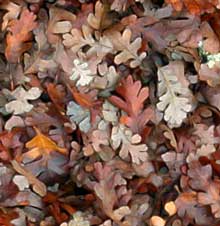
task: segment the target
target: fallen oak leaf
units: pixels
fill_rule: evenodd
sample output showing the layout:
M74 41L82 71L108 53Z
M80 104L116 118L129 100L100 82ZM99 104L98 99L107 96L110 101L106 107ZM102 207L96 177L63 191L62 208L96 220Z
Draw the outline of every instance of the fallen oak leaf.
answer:
M92 81L94 79L93 74L89 68L89 66L87 62L84 62L79 59L75 59L74 62L73 60L74 66L72 70L72 75L71 73L70 79L74 81L77 80L76 84L77 88L78 86L82 86L89 85Z
M65 97L65 93L63 92L59 89L57 88L59 87L52 83L49 83L47 86L47 91L52 101L57 109L58 110L61 112L64 112L64 104L63 102Z
M43 198L43 202L47 204L49 208L49 212L53 215L57 222L62 222L68 218L66 212L72 215L76 212L75 208L74 208L70 205L63 202L59 196L58 194L53 193L49 191L45 197Z
M50 20L49 21L47 29L47 37L50 44L56 44L61 38L56 34L68 32L71 28L72 23L75 21L76 17L74 14L66 10L58 8L59 7L51 7L49 13ZM65 28L62 29L61 30L60 25L65 25ZM62 23L63 22L65 22L65 24ZM61 22L61 24L59 23Z
M19 191L23 191L27 188L29 188L29 183L26 177L22 175L15 175L13 178L13 183L16 184L19 190Z
M94 14L92 13L89 14L87 20L89 25L94 29L98 30L107 28L111 23L111 22L107 17L107 13L109 9L108 8L107 4L103 4L99 1L97 1L95 5L95 12Z
M114 95L109 98L109 101L124 111L129 115L127 116L122 116L120 120L123 124L127 125L132 131L134 133L136 133L141 134L143 131L147 122L153 117L153 110L150 108L143 109L144 107L144 101L148 98L149 94L149 91L147 87L141 88L141 82L139 81L133 81L133 79L131 75L129 75L125 80L124 78L116 89L116 92L122 97L114 96Z
M9 24L9 29L8 27L9 32L6 37L6 44L5 55L8 61L12 63L17 63L19 60L21 55L29 49L31 48L32 44L31 42L27 42L31 39L32 35L31 32L37 27L37 23L35 22L36 16L31 12L27 9L24 9L21 13L21 15L19 19L12 20Z
M11 131L13 128L18 127L25 127L25 123L23 119L19 116L13 115L5 124L5 126L4 126L6 130Z
M17 172L22 175L26 177L30 185L31 184L33 186L33 190L38 194L43 197L44 196L46 195L47 191L47 189L44 183L39 180L35 177L34 176L30 171L28 171L15 160L12 160L11 163L13 167L16 171Z
M142 45L142 38L140 37L136 38L133 42L132 39L132 33L130 29L125 29L122 34L119 32L108 32L106 37L110 40L113 44L114 49L119 53L115 56L114 61L116 64L127 63L125 62L130 61L130 68L134 68L140 65L142 61L146 56L146 55L145 51L139 54L138 49L139 51Z
M71 122L75 123L80 126L79 127L81 131L86 133L87 132L89 131L91 127L90 123L91 119L90 113L88 109L84 109L79 105L74 102L74 101L70 101L67 106L67 110L66 114L71 117L70 118Z
M31 150L27 152L22 155L22 159L25 160L26 158L31 159L35 159L39 157L42 157L48 159L51 152L56 151L57 151L62 154L67 154L67 149L65 148L58 147L56 143L46 136L41 133L35 126L34 128L35 130L37 135L31 140L27 142L25 146Z
M141 164L141 162L147 162L149 157L147 152L148 148L146 144L141 144L141 137L137 134L133 135L131 130L120 124L119 126L115 126L112 128L111 137L111 146L112 146L114 150L116 150L120 147L119 155L122 159L127 160L130 158L132 163L139 164Z
M70 88L72 87L68 86L71 91L73 96L76 101L81 107L89 109L89 110L91 114L91 123L94 123L96 120L97 115L100 113L101 109L102 102L101 100L97 100L97 92L96 90L92 90L86 93L84 92L80 92L74 87Z
M188 82L185 77L184 66L183 61L171 61L168 65L158 68L158 91L159 101L157 105L158 110L164 112L164 118L168 123L171 128L175 127L179 127L187 116L188 113L193 110L193 96L191 91L188 87Z
M8 97L8 99L16 99L9 102L5 105L5 108L8 113L18 114L22 114L31 111L33 107L34 106L27 101L30 100L35 100L40 97L40 96L42 92L38 87L33 87L27 91L21 86L18 86L14 91L10 91L6 89L3 89L3 91L4 95Z

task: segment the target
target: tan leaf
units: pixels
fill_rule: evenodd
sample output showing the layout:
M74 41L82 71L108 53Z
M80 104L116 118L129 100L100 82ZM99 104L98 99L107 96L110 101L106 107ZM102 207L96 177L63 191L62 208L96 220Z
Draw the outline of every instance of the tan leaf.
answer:
M49 43L54 44L55 44L62 38L55 34L60 32L57 32L61 30L58 23L58 25L55 25L59 22L65 21L69 21L68 24L69 25L65 24L67 27L67 28L65 27L66 31L67 30L71 27L70 26L69 22L72 23L75 21L76 17L74 14L66 10L59 8L55 7L51 7L49 12L50 18L47 29L47 35ZM58 28L59 26L59 29L56 28Z
M128 158L130 154L131 160L134 163L139 164L148 160L148 152L147 154L148 147L144 144L140 144L141 140L141 137L137 134L133 135L131 131L131 130L122 125L117 126L113 127L111 136L112 144L113 149L118 149L120 146L119 156L123 159L128 159Z
M157 105L157 109L164 112L164 119L168 122L169 126L174 127L179 127L187 116L187 113L192 110L192 96L191 92L188 88L184 73L184 67L183 62L175 61L169 63L169 65L162 67L158 69L158 77L159 81L158 88L159 103Z
M95 14L91 13L89 14L87 19L88 23L92 28L97 30L105 28L109 25L109 21L107 19L107 14L106 16L107 10L107 6L106 6L99 1L97 1L95 5Z
M175 203L173 201L169 201L171 202L166 203L164 209L165 207L166 212L171 216L175 215L177 211L177 209Z
M119 32L109 32L107 35L113 44L114 46L114 48L118 53L115 57L114 61L116 64L127 63L127 61L130 61L130 65L133 69L134 68L140 65L142 61L146 56L146 53L142 52L139 56L138 51L141 47L142 43L142 39L140 37L135 39L134 41L131 41L131 34L132 36L131 30L127 29L126 28L122 34Z
M152 216L150 220L151 226L165 226L166 222L164 219L158 216L153 216L153 218Z
M47 192L47 189L44 183L43 183L39 180L29 171L28 171L23 167L15 160L12 160L11 163L13 167L17 172L26 177L30 185L31 184L33 186L33 190L38 194L41 196L45 196Z

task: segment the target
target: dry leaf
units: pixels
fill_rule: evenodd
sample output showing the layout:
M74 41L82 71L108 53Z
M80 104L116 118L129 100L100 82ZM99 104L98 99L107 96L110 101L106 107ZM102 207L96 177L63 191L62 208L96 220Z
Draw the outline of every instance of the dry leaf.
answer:
M107 6L106 6L99 1L97 1L95 5L95 14L91 13L88 16L87 20L89 25L94 29L98 30L106 28L109 24L110 21L107 18L107 14L106 16L107 10Z
M94 79L93 74L89 68L87 62L82 62L81 60L77 59L75 59L73 63L74 63L74 66L72 70L72 75L70 77L71 80L77 80L76 85L78 86L82 86L89 85L92 81Z
M148 152L147 154L148 147L144 144L140 144L141 140L141 137L137 134L133 135L131 131L125 127L121 125L113 127L111 136L112 144L113 149L118 149L120 146L119 156L123 159L127 160L130 154L131 158L131 161L134 163L139 164L148 160Z
M26 177L29 183L29 184L33 185L33 190L38 194L41 196L45 196L47 192L47 188L46 188L45 184L40 181L35 177L31 174L32 173L28 171L17 162L18 161L12 160L14 161L11 161L13 167L17 172Z
M153 114L153 110L151 108L147 108L143 109L144 107L144 101L148 98L149 94L149 91L147 87L141 88L141 84L140 81L133 81L133 79L131 75L130 75L125 79L123 79L116 89L117 93L122 97L115 96L111 96L109 99L112 103L124 111L129 115L127 116L122 116L120 120L122 123L126 125L135 133L141 134L143 131L147 122L151 119Z
M3 17L2 30L5 30L7 28L8 24L11 21L9 20L17 19L17 18L19 15L21 10L21 6L18 5L13 2L5 1L5 2L3 5L1 2L0 7L0 8L8 11Z
M141 47L142 43L142 39L140 37L135 39L133 42L131 39L131 34L132 36L131 30L127 29L121 34L120 32L111 32L108 34L107 35L113 44L115 50L120 53L115 56L114 61L117 64L126 63L129 61L130 61L130 65L133 69L134 68L140 65L142 61L146 56L146 53L142 52L139 56L138 51Z
M35 15L27 9L24 9L21 13L20 19L16 20L16 19L11 21L8 28L9 32L6 37L6 46L5 53L7 60L11 62L12 63L17 63L19 60L21 55L25 52L31 48L32 43L30 42L29 42L31 38L32 37L31 32L36 28L37 24L35 21L36 17L36 15Z
M69 102L69 103L67 107L67 111L66 114L70 116L70 120L75 123L79 125L80 130L83 132L88 132L91 127L90 122L90 111L86 109L83 109L81 106L77 104L73 101Z
M184 84L184 66L182 62L173 61L169 65L162 67L158 69L158 81L159 79L158 90L159 102L157 105L158 110L164 111L164 118L168 123L172 127L179 127L187 116L187 113L192 110L192 104L191 93L186 84ZM179 79L182 78L183 82Z
M56 151L62 154L67 154L67 150L64 148L59 147L56 143L46 136L41 133L37 128L35 128L36 134L36 136L31 140L26 143L26 148L30 149L32 149L22 155L22 159L28 159L32 160L37 158L40 157L45 157L46 159L49 158L50 153L54 151Z
M38 87L33 87L27 91L21 86L18 86L14 91L10 91L5 89L3 91L6 96L11 99L16 99L11 101L5 105L5 108L8 113L18 114L22 114L31 111L31 110L33 107L34 106L27 101L30 100L35 100L39 98L42 92Z

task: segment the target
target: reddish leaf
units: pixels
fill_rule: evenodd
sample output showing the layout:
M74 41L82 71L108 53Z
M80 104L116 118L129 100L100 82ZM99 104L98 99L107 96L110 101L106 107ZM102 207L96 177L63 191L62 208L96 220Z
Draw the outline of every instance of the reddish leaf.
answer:
M180 11L184 8L182 7L185 6L190 13L195 14L201 14L205 12L209 13L214 11L215 7L219 4L218 0L166 0L166 2L171 4L175 10Z
M147 87L143 88L141 88L141 82L139 81L135 81L134 83L132 76L130 75L125 80L124 78L116 89L116 92L122 97L115 96L111 96L109 99L112 103L124 111L129 115L127 116L122 116L120 120L123 123L129 127L130 127L133 132L141 134L143 131L147 122L153 117L153 110L150 108L145 108L144 110L144 103L147 98L148 98L149 94L148 88Z
M7 213L5 210L5 212L1 210L0 211L0 225L5 226L13 226L15 225L10 222L14 219L19 215L17 213L7 210Z
M32 43L28 41L30 41L32 37L32 36L31 32L36 28L37 24L35 21L36 17L34 14L27 9L24 9L21 14L20 18L18 19L12 20L9 24L9 28L7 29L11 32L9 32L6 37L6 48L5 53L7 60L11 62L12 63L17 63L19 60L21 55L25 52L31 48Z
M47 91L54 104L59 111L63 112L64 110L64 103L65 93L60 90L58 90L57 85L56 87L53 83L49 83L47 86Z

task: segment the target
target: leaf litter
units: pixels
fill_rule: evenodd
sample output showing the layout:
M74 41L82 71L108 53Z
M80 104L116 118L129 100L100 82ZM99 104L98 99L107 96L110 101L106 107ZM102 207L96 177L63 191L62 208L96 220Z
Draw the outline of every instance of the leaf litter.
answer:
M44 226L148 226L218 226L220 222L220 206L219 202L220 186L220 97L220 37L219 12L220 4L218 0L75 0L11 0L0 0L0 168L0 225L9 226L39 225Z

